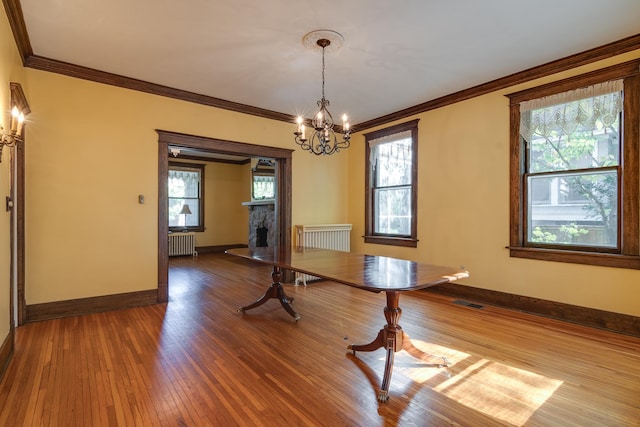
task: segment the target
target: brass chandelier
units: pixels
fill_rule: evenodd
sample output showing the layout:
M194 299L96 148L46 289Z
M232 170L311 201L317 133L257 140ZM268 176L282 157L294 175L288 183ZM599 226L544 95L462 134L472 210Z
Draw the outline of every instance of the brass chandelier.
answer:
M325 97L325 51L333 44L333 51L342 45L343 39L341 35L333 31L325 30L317 30L304 36L303 43L306 47L313 48L321 47L322 51L322 97L317 103L319 109L310 122L311 128L307 139L307 130L302 116L297 116L297 129L294 133L296 143L303 149L317 155L330 155L336 153L341 149L347 149L350 144L350 128L346 114L342 114L342 131L335 131L333 117L328 109L330 102Z

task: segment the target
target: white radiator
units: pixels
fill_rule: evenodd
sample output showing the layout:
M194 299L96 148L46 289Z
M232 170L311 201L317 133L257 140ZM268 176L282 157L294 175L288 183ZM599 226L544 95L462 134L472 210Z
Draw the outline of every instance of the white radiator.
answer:
M296 225L296 246L303 247L329 249L347 252L350 252L350 233L352 228L352 224L321 224L317 225ZM320 280L317 277L301 273L296 273L295 285L298 285L301 281L306 287L307 281Z
M169 234L168 239L168 250L169 256L190 255L197 256L197 253L195 249L195 233L191 232L185 233L173 233Z

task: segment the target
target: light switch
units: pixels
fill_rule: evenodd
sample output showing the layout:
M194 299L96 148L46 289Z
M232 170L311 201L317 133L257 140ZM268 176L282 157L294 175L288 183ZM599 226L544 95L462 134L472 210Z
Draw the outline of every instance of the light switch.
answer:
M138 197L139 204L144 204L145 199L144 195L140 194Z

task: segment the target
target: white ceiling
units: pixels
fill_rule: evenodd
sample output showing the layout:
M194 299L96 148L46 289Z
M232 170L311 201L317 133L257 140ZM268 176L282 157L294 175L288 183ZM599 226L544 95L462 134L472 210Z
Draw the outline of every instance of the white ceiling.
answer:
M312 30L329 29L343 34L345 44L337 52L326 53L326 92L334 118L347 111L352 124L362 123L461 90L640 33L640 0L344 0L311 1L307 0L108 0L20 0L33 54L44 57L286 114L312 116L321 92L321 55L302 46L302 37Z

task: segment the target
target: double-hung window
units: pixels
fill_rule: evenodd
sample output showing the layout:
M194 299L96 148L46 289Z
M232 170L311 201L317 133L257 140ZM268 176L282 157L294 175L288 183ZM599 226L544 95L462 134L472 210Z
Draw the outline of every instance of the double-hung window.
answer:
M511 228L510 247L512 256L557 261L640 269L638 186L640 99L640 81L637 61L635 61L511 95Z
M366 202L365 206L366 228L365 242L416 247L417 243L417 152L418 119L410 122L366 134Z
M168 205L169 231L204 231L204 203L203 199L204 189L204 165L197 164L170 162L168 173Z

